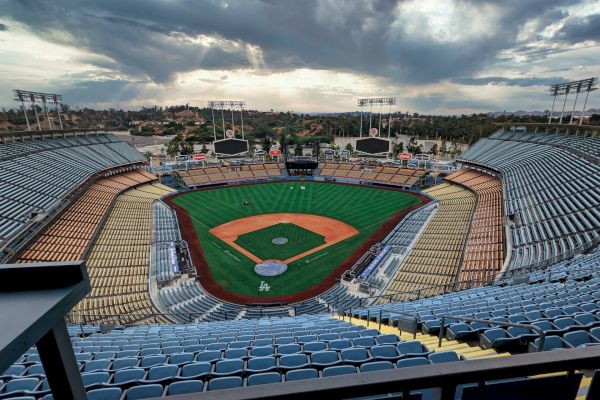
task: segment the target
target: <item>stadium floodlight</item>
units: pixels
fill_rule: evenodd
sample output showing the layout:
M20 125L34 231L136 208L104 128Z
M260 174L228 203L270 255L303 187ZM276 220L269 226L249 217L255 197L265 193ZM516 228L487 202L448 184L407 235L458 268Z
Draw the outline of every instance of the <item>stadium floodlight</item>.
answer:
M26 102L30 102L34 111L38 128L38 130L42 130L37 111L36 101L41 101L43 105L43 108L47 118L50 130L53 130L53 128L50 117L47 104L48 102L52 102L58 118L61 131L63 128L62 120L60 114L60 106L62 102L62 95L51 93L38 92L16 89L14 89L15 99L17 101L21 104L21 108L25 116L28 131L31 131L31 127L27 115L25 104Z
M362 137L363 123L363 107L370 106L369 117L369 135L374 136L380 136L381 128L382 117L382 113L381 108L385 105L389 105L388 134L389 139L391 132L391 112L392 106L396 104L396 97L375 97L371 98L358 98L358 105L361 109L360 116L360 126L359 137ZM373 130L372 125L372 110L374 104L379 106L379 128L376 134L372 135Z
M216 135L216 128L214 114L214 109L221 110L222 122L223 133L223 137L226 138L226 133L224 115L224 109L226 108L231 110L232 124L232 131L235 132L234 117L234 109L239 107L240 111L241 127L241 131L242 139L244 139L243 120L243 109L245 106L245 100L212 100L208 102L208 106L211 110L212 117L213 131L215 141L217 140Z
M567 98L569 94L575 92L576 95L570 119L569 124L573 123L574 116L578 99L579 93L585 92L586 94L585 101L580 116L579 125L582 125L585 108L587 104L589 93L598 89L598 78L594 77L576 81L567 82L551 85L549 89L550 93L553 97L553 102L549 117L548 124L552 121L554 107L557 96L565 96L560 116L559 124L562 124Z

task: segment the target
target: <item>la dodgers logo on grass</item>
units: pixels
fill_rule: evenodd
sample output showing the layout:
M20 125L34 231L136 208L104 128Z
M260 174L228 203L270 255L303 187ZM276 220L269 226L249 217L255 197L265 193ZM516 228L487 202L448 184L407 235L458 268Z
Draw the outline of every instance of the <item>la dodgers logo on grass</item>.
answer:
M264 281L261 281L261 283L258 288L259 292L269 292L270 290L270 285L266 284L268 283Z

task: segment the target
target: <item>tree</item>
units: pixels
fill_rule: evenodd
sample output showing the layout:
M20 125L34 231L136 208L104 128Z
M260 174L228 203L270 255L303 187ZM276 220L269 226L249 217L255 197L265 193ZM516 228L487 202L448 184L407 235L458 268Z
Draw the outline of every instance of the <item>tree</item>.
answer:
M438 147L437 143L433 145L429 152L431 154L435 155L438 151Z
M145 151L147 152L143 152L145 153L143 154L145 158L149 161L150 161L153 155L153 153L149 151Z
M392 152L395 153L392 155L397 156L404 151L404 143L400 141L401 142L394 143Z
M350 152L350 155L354 154L354 149L352 145L350 144L352 143L348 143L345 148L347 150Z
M300 156L303 154L303 146L301 142L299 141L298 141L295 146L294 149L294 153L295 155Z

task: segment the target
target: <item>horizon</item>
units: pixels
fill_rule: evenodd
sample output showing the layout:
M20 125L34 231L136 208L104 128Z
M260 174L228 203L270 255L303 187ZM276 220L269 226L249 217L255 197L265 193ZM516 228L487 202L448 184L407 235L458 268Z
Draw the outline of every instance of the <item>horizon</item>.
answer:
M399 102L393 111L435 115L449 115L548 110L552 104L548 85L600 75L600 0L511 2L456 0L413 0L393 2L374 0L359 3L319 0L309 2L208 0L199 3L183 0L170 2L132 1L124 3L58 0L52 3L7 1L0 13L0 55L4 58L0 78L0 104L7 108L15 108L11 89L24 89L62 94L66 104L100 110L113 108L133 111L142 105L194 105L202 108L211 99L232 98L245 100L248 110L322 114L358 112L357 97L396 96ZM598 95L593 94L586 109L599 108ZM467 26L459 21L471 21Z

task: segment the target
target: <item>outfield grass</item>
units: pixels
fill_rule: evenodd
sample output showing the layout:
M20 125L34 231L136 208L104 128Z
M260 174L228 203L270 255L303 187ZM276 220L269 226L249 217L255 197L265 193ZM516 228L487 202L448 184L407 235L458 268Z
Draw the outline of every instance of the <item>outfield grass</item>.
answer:
M175 198L174 203L186 210L192 220L212 276L216 283L228 291L249 296L277 296L293 294L317 285L327 276L387 220L396 213L419 203L419 198L411 194L397 191L384 190L363 186L354 186L302 181L226 187L218 189L192 192ZM357 229L359 234L291 263L284 274L274 277L261 277L254 272L255 263L210 233L209 230L226 222L249 216L272 213L306 213L334 218ZM267 294L257 292L261 281L266 281L272 288ZM269 238L267 246L272 245ZM245 200L251 204L244 205Z
M235 243L249 251L256 256L264 260L272 259L285 260L326 243L323 237L313 232L293 224L287 223L282 223L261 229L239 236ZM284 237L289 241L282 245L277 245L272 243L272 239L278 237Z

